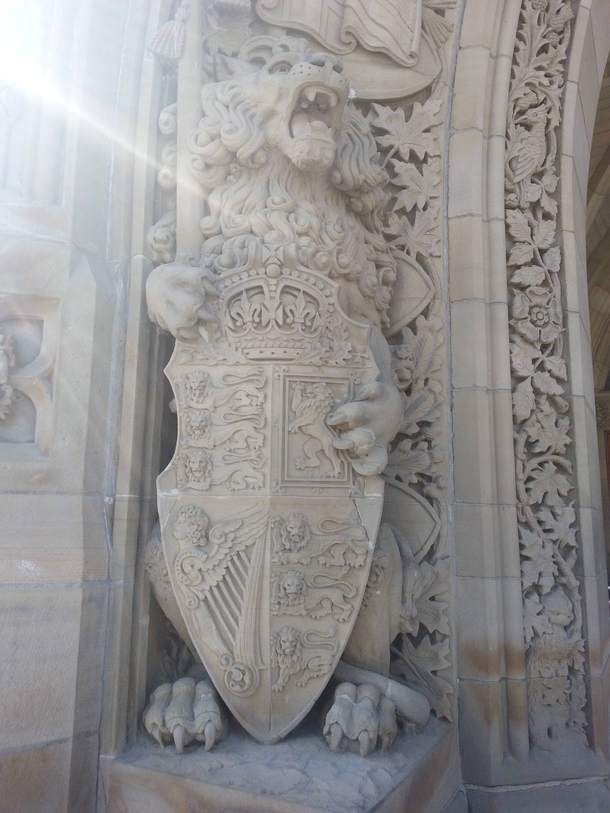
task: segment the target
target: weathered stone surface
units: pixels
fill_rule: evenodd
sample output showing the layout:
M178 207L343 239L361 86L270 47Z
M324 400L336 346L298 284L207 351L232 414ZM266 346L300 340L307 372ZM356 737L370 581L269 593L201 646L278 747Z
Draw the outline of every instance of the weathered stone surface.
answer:
M607 0L310 0L131 0L48 0L27 4L6 0L0 36L0 600L2 615L0 807L14 813L137 813L153 811L466 811L465 780L472 812L607 810L610 650L605 541L610 520L608 375L610 370L610 20ZM285 737L280 745L259 745L234 724L199 660L228 695L257 671L259 684L232 708L261 740ZM147 319L146 279L151 316L178 339L169 371L179 414L173 417L163 371L172 349ZM329 713L314 732L308 720L292 731L328 681ZM427 719L426 730L395 737L396 718ZM163 544L157 532L156 475L168 465L160 483ZM96 776L101 752L106 785Z
M425 730L398 736L394 748L383 754L373 754L366 758L350 753L332 754L315 731L305 724L277 746L256 744L245 732L235 729L211 753L205 754L201 748L180 757L171 745L164 754L148 740L141 739L127 754L103 766L109 809L127 813L188 811L193 804L203 804L210 813L230 809L236 813L255 811L271 813L324 811L328 813L363 813L374 810L395 813L407 809L415 812L440 813L454 792L451 788L456 766L452 753L453 736L448 725L432 719Z

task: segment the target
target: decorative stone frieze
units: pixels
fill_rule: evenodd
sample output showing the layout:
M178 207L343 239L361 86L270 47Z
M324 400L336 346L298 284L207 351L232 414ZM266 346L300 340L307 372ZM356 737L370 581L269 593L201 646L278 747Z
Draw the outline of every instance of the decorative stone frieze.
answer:
M567 453L572 442L570 405L563 395L568 374L564 349L565 324L562 301L562 251L556 233L558 225L558 139L566 57L571 35L572 5L564 0L524 0L518 25L509 98L506 144L506 215L510 309L510 337L518 511L528 687L529 732L532 744L544 749L552 748L552 741L573 728L586 743L584 656L581 597L575 569L578 553L576 515L573 505L573 467Z

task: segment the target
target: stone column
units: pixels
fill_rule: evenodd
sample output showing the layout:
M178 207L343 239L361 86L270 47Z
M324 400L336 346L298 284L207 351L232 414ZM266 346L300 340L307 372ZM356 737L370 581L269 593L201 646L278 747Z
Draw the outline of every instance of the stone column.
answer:
M131 223L129 186L132 162L129 129L135 106L127 91L139 77L144 32L135 5L75 0L47 0L25 10L17 1L5 9L2 72L6 83L0 84L0 430L0 511L2 518L0 573L2 714L0 793L11 810L85 813L94 809L108 615L133 575L117 560L112 538L117 439L126 297L129 284L125 259Z

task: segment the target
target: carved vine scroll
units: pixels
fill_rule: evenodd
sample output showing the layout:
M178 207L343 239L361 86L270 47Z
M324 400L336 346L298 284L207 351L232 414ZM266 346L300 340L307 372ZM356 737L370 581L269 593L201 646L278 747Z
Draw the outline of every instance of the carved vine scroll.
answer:
M505 179L510 315L510 340L517 489L530 738L535 746L551 749L553 739L575 729L586 743L585 692L581 597L574 569L577 559L576 516L571 497L574 488L573 471L567 452L572 441L569 405L563 395L567 372L563 336L565 328L562 304L561 249L557 235L558 205L557 152L566 56L570 40L573 12L569 0L523 0L514 52L507 121Z

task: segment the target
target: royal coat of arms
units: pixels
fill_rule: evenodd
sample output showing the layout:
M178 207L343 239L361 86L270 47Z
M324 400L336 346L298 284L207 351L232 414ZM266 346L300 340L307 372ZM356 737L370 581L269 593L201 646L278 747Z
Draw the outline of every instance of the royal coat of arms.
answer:
M150 275L146 290L152 320L177 337L174 352L166 371L174 390L178 424L177 451L158 480L158 501L164 559L186 634L234 717L260 742L277 742L304 718L335 671L363 605L373 561L383 504L382 473L388 461L388 448L402 422L403 400L392 373L392 355L381 329L391 326L391 289L403 271L381 231L387 174L381 165L369 122L349 100L349 84L338 57L311 51L304 39L257 37L247 40L235 58L214 52L206 63L207 79L200 88L199 126L179 128L193 116L183 100L162 114L163 127L170 132L178 119L177 153L184 184L177 187L176 261L160 264ZM374 731L360 749L367 754L378 738ZM200 254L189 259L188 244ZM423 720L430 709L424 698Z
M274 280L263 268L254 273L229 275L222 280L216 328L206 342L178 342L167 370L176 398L180 437L174 458L158 481L163 543L172 585L192 640L224 700L240 723L261 742L274 742L286 734L306 715L332 674L351 632L365 591L382 508L381 477L358 475L347 453L336 447L338 434L328 422L339 406L353 401L355 394L375 382L379 373L369 348L369 328L347 318L337 303L338 285L315 271L304 269Z

